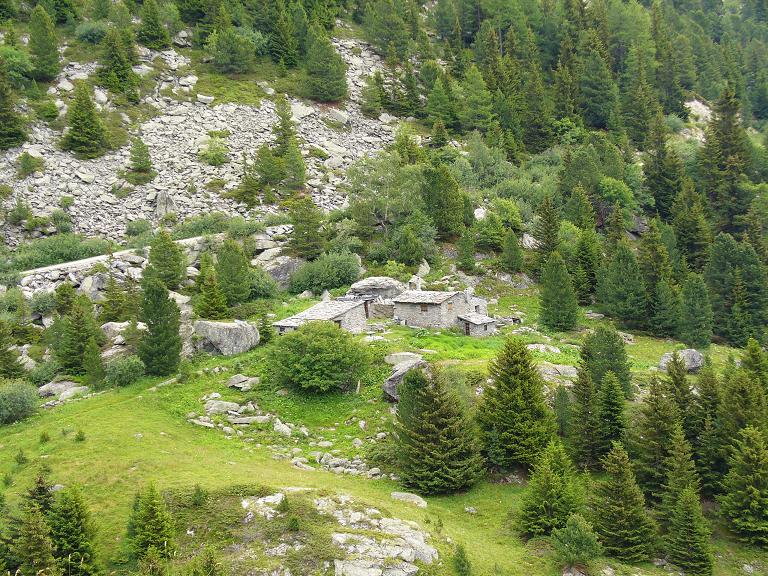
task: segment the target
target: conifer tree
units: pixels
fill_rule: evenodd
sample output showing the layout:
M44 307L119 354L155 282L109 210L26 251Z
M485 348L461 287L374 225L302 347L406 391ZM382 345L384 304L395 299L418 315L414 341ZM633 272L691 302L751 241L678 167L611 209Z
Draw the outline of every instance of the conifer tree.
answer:
M26 133L22 116L15 110L15 99L13 94L8 76L8 68L4 59L0 57L0 150L5 150L19 146L26 140Z
M712 576L714 560L710 541L711 531L702 511L698 494L693 487L689 486L682 491L675 505L670 525L670 531L667 540L667 554L671 563L680 568L687 574L694 576Z
M138 97L137 89L139 77L132 69L131 48L125 45L125 38L123 33L115 27L110 27L102 43L101 66L99 70L99 76L101 83L115 93L124 94L132 101L137 101Z
M741 367L745 370L763 387L764 392L768 395L768 355L754 338L750 338L741 357Z
M51 512L49 521L51 528L51 535L55 551L55 556L63 569L65 575L80 576L95 576L101 572L96 559L94 542L95 530L88 509L80 491L73 487L67 487L60 495Z
M156 0L147 0L142 4L141 15L141 22L138 28L137 35L137 39L148 48L159 50L166 48L170 45L170 35L168 31L161 20L159 8Z
M671 531L676 506L680 499L684 490L691 488L698 497L700 484L698 474L693 459L691 444L686 440L682 426L677 423L674 428L670 440L670 446L667 457L664 462L665 481L662 487L662 495L659 510L659 517L661 525Z
M401 476L404 485L425 494L449 493L464 489L474 484L479 478L482 468L473 425L468 419L459 401L446 387L439 373L429 379L422 371L412 370L407 374L398 390L400 396L396 426Z
M289 242L289 246L293 253L300 257L311 260L317 258L324 250L324 240L321 234L322 214L309 196L300 196L289 203L289 214L293 226L293 230Z
M722 448L726 454L742 429L748 426L753 426L764 430L768 421L768 408L766 397L760 384L742 369L735 373L727 376L722 391L722 400L719 405L719 411L717 419Z
M584 370L588 371L596 387L599 388L606 373L610 371L618 378L626 397L631 397L631 383L630 366L624 342L620 334L611 326L601 325L585 337L580 353L582 366Z
M618 88L611 75L611 71L603 53L604 49L595 32L589 40L587 50L582 59L582 68L579 80L579 104L584 121L588 127L598 129L608 129L615 126L618 113Z
M734 532L743 540L757 546L768 546L768 449L763 433L753 426L747 426L739 434L729 461L729 470L723 482L723 494L719 497L720 513Z
M234 306L244 302L248 299L250 292L250 267L249 262L241 246L233 240L226 240L218 252L218 259L216 267L216 274L220 288L225 297L229 306Z
M485 392L480 403L477 416L487 459L492 465L507 468L514 466L531 467L554 433L554 421L543 397L543 383L533 363L530 353L520 339L508 338L502 349L490 364L489 369L492 384Z
M626 433L627 423L624 402L624 392L618 379L613 372L608 371L603 378L596 399L596 436L591 438L598 456L602 456L608 453L615 442L622 442Z
M83 368L88 384L95 386L99 385L103 381L105 373L103 364L101 358L101 351L94 337L90 336L87 341L83 353Z
M149 264L148 269L151 268L148 275L156 277L169 290L176 290L184 278L185 272L185 267L184 256L181 249L173 240L170 233L164 229L159 231L151 243L149 257Z
M516 519L521 533L527 537L548 535L554 530L564 527L569 517L579 509L583 502L582 490L575 470L560 440L552 440L543 451L534 467Z
M666 365L667 377L664 383L668 391L669 395L675 404L680 418L679 418L687 439L691 442L697 435L694 399L694 393L691 385L688 379L685 363L679 354L675 350L671 359Z
M712 238L709 224L707 220L703 200L690 179L685 178L672 206L672 219L678 246L685 256L688 263L696 272L701 271L705 264L708 257L708 251Z
M46 82L55 78L60 69L58 43L52 18L42 5L38 4L32 11L30 17L30 31L29 46L33 69L33 76L36 80Z
M491 95L480 72L476 66L472 65L466 72L462 85L464 96L461 108L460 118L462 127L465 131L470 132L474 130L485 132L490 128L494 118Z
M582 366L578 372L578 377L572 389L574 399L572 411L572 423L570 429L569 442L572 448L575 462L579 465L588 468L593 468L599 460L599 452L596 440L599 434L598 403L597 391L589 371Z
M644 326L647 321L647 301L643 277L636 257L626 240L620 240L614 254L599 282L598 289L598 296L608 312L631 326Z
M11 349L12 341L10 328L8 324L5 320L0 319L0 378L6 378L11 379L21 377L24 373L24 369L20 362L18 353Z
M69 312L63 319L63 327L58 346L55 350L56 356L62 368L70 374L75 375L83 374L85 370L84 360L89 339L97 337L97 329L93 315L92 306L88 298L81 295L75 299Z
M181 339L179 335L180 319L180 312L176 302L169 298L167 289L158 278L149 278L143 283L142 320L148 327L139 344L138 354L145 366L147 374L165 376L174 372L180 363Z
M672 269L669 254L660 234L658 223L655 219L649 222L648 229L643 235L640 242L638 263L644 280L648 310L650 314L656 313L657 303L655 299L656 291L659 282L665 281L669 282L672 277Z
M299 53L299 46L294 25L294 21L286 9L285 4L283 0L275 0L273 9L274 13L274 22L272 22L273 30L271 36L270 49L270 53L274 61L290 68L297 65Z
M52 485L43 469L35 476L32 486L28 489L24 495L24 504L27 506L33 506L39 510L43 515L47 517L51 511L55 501L55 497L52 491Z
M689 346L697 348L705 348L709 346L712 335L712 309L710 305L709 293L702 277L697 274L689 274L683 286L681 305L682 309L679 338Z
M84 158L95 158L103 154L107 147L107 136L106 129L96 110L91 94L90 86L85 81L80 81L75 84L74 98L67 111L66 115L68 130L64 135L61 141L62 147Z
M684 173L682 163L674 150L668 146L668 131L661 110L656 115L649 136L647 155L643 168L646 187L653 197L656 211L660 218L665 221L669 220L673 213L673 204L682 191L684 180Z
M591 201L585 189L581 184L577 184L571 192L567 207L569 218L576 226L585 231L590 230L594 230L596 220L595 211Z
M564 528L553 530L551 537L551 542L557 558L568 567L587 565L596 558L602 555L602 547L592 527L581 514L573 514L568 519Z
M466 228L463 232L456 243L457 253L457 268L467 273L474 273L477 269L475 261L475 232L470 228Z
M168 511L164 501L154 484L150 484L141 497L134 521L134 534L132 540L133 551L137 558L142 559L152 548L163 558L169 558L175 551L173 520Z
M655 334L659 336L674 338L679 334L681 326L682 318L681 299L676 289L672 286L668 280L665 279L658 282L655 292L654 299L654 307L651 325Z
M455 127L456 117L455 103L452 103L446 90L446 83L450 81L446 78L440 77L434 84L428 96L426 104L426 111L428 119L433 125L440 120L446 127Z
M367 117L375 118L379 116L382 110L383 103L382 98L381 89L374 76L368 76L364 87L361 93L361 102L360 104L361 110Z
M425 204L426 212L431 218L441 238L449 238L457 236L464 229L463 214L463 197L458 183L445 164L429 166L424 170L421 191L421 196Z
M542 201L537 210L536 214L538 218L534 226L533 235L538 243L536 249L537 255L538 265L541 266L547 261L551 254L558 249L560 240L559 241L560 218L551 196L547 195Z
M513 230L508 230L505 234L502 245L502 251L500 257L500 263L503 270L509 273L517 273L522 271L524 267L523 254L517 237Z
M228 317L227 300L218 283L216 272L213 270L206 273L200 289L200 296L194 307L195 312L200 318L212 320L221 320Z
M337 101L346 98L348 91L346 77L346 71L347 67L344 61L336 51L328 38L323 32L318 30L315 34L314 41L309 45L306 65L307 77L305 87L308 97L322 102Z
M626 562L640 562L649 557L654 536L655 525L646 512L643 494L636 482L628 454L620 443L616 443L603 461L603 467L608 475L606 479L597 483L594 492L592 507L594 516L593 525L607 554Z
M62 573L54 557L54 549L48 524L42 511L33 503L29 503L23 507L22 516L19 525L17 536L11 546L13 555L19 563L18 572L20 576L38 576L42 574L49 576L61 576Z
M621 99L622 122L630 138L639 149L645 149L649 134L649 128L652 124L654 116L659 109L653 89L646 74L649 68L641 48L637 44L633 44L629 49L626 61L625 84Z
M592 300L597 284L598 272L601 266L603 256L598 235L592 228L582 230L576 248L576 272L580 278L578 293L580 304L590 304Z
M148 182L153 179L156 174L152 166L152 162L148 147L139 135L131 141L130 160L130 172L132 183L141 184Z
M565 264L559 252L555 252L550 255L543 269L541 280L541 289L539 301L540 305L540 319L544 325L551 329L563 331L573 329L578 322L579 310L577 296Z
M100 303L101 309L99 315L99 320L102 324L108 322L118 322L123 320L127 302L127 295L125 290L117 281L114 276L110 273L104 293L104 300Z

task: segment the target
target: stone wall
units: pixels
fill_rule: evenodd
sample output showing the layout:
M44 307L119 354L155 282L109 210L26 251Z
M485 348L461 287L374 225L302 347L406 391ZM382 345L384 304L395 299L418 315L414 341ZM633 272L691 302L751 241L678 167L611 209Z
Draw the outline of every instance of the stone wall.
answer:
M395 303L394 316L406 325L416 327L449 329L456 326L457 316L475 310L470 296L470 303L467 302L467 295L461 292L438 305L429 303L425 311L421 311L421 304L401 303Z

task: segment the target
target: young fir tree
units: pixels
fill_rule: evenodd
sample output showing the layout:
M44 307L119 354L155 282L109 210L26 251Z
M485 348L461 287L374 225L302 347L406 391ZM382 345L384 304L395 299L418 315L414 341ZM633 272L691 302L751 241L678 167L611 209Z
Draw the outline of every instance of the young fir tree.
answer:
M751 375L762 387L766 395L768 395L768 354L762 348L758 341L750 337L741 358L741 367Z
M523 253L516 235L513 230L508 230L505 234L502 244L502 251L499 260L502 268L505 272L514 273L522 272L524 266L523 257Z
M645 179L645 185L653 197L657 214L662 220L667 221L672 217L674 203L682 190L684 179L684 171L682 163L674 150L668 146L668 131L661 111L659 111L651 128L647 150L646 159L643 168Z
M36 475L32 486L28 489L24 495L24 504L28 506L32 506L39 510L44 516L48 516L52 509L55 501L55 494L51 491L52 484L47 477L44 469Z
M323 102L343 100L347 95L348 91L346 77L346 65L325 34L321 31L317 31L314 40L308 49L306 68L307 76L305 86L306 93L310 98Z
M657 283L654 298L654 304L652 322L653 332L659 336L673 338L677 336L679 332L682 319L681 300L679 295L676 289L668 280L664 279Z
M586 53L582 57L582 67L579 79L579 105L584 121L588 127L596 129L609 129L614 127L618 118L618 88L612 77L609 65L604 54L605 50L595 32L588 45Z
M547 261L551 254L557 250L560 242L559 238L560 218L551 196L547 195L543 200L537 209L536 215L538 217L534 227L533 234L537 242L536 250L537 256L537 264L539 268Z
M174 538L174 531L173 520L161 495L152 483L142 495L134 519L132 546L136 558L142 559L152 548L163 558L168 558L172 556L176 549Z
M436 120L433 125L429 145L433 148L440 149L448 145L450 138L445 125L442 120Z
M54 549L48 524L42 511L33 503L29 503L24 506L16 537L11 544L11 551L18 564L18 575L23 576L39 576L43 573L47 576L61 576L62 572L54 557Z
M626 240L620 240L614 253L599 283L597 296L608 312L627 324L631 326L644 326L647 322L647 312L648 308L644 280L636 257L630 246Z
M757 546L768 546L768 449L763 432L753 426L746 426L739 434L729 460L729 470L723 481L723 493L718 499L720 506L720 513L731 529L743 540Z
M97 329L90 300L84 296L80 296L75 299L69 312L62 320L63 326L58 346L54 351L60 365L68 374L79 375L84 373L85 369L84 365L86 349L89 339L97 337Z
M690 485L682 491L675 504L670 524L670 529L666 544L667 556L672 564L683 570L685 574L693 576L712 576L714 561L711 544L711 530L703 513L697 491Z
M149 257L150 276L155 276L169 290L176 290L184 278L185 272L185 267L184 256L182 250L173 240L170 234L167 230L160 230L151 243Z
M147 374L165 376L171 374L177 369L180 361L181 339L179 335L180 319L180 312L176 302L170 299L166 288L157 278L149 278L144 284L143 291L142 314L142 320L147 326L147 330L143 336L138 348L138 354L145 366Z
M321 233L322 219L322 213L317 207L309 196L301 196L289 202L289 216L294 227L288 245L292 252L299 257L311 260L315 259L323 252L325 243Z
M544 325L550 329L563 331L573 329L578 322L579 312L578 300L569 274L564 261L558 251L550 255L544 266L541 278L541 289L539 301L540 307L540 319Z
M688 275L683 285L681 299L681 316L679 337L686 345L697 348L705 348L709 346L712 337L713 325L712 308L710 304L709 292L701 275L692 273Z
M602 456L608 453L615 442L622 442L626 433L627 424L625 412L625 404L624 392L618 379L610 370L603 378L596 399L596 413L595 426L596 436L591 439L598 456Z
M361 93L361 102L360 106L363 113L365 115L372 118L377 118L381 113L383 104L382 99L381 90L374 76L368 76L364 87Z
M117 282L114 275L110 274L104 293L105 299L100 303L101 307L99 315L99 320L102 324L108 322L118 322L125 319L125 315L127 300L127 295L126 291L121 284Z
M599 460L599 452L596 440L599 432L598 407L597 391L589 371L582 366L579 370L577 379L573 386L573 402L569 441L575 461L579 466L587 468L594 468Z
M94 543L95 531L90 514L81 493L77 488L68 487L60 494L49 516L52 540L54 545L55 555L63 569L65 575L78 576L95 576L101 573L96 557Z
M217 256L216 274L220 288L225 297L229 306L233 306L245 302L250 294L250 265L242 247L236 242L232 240L226 240L219 250Z
M101 358L101 351L94 337L90 336L87 341L83 353L83 370L85 374L85 378L87 383L92 386L98 386L104 379L105 373L103 364Z
M657 220L653 219L649 223L648 229L643 235L640 242L638 262L644 281L648 311L651 315L656 312L657 304L655 298L657 285L662 281L670 281L672 277L672 267L667 249L662 239Z
M690 444L685 437L682 426L678 423L674 428L670 441L670 446L667 457L664 462L665 481L662 487L661 503L658 509L658 515L661 525L668 530L671 526L676 505L685 489L692 488L698 497L700 484L693 457L692 449Z
M29 45L30 53L33 66L33 76L36 80L46 82L55 78L60 69L58 43L52 18L42 5L38 4L31 12L29 30L30 30Z
M153 168L149 148L140 136L136 136L131 142L130 159L130 176L133 183L138 184L146 183L152 180L156 174Z
M0 58L0 150L5 150L19 146L26 140L26 134L23 117L15 110L15 100L8 75L8 68L4 58Z
M571 515L579 510L583 503L582 487L574 467L560 440L553 440L547 446L534 467L516 519L520 532L527 537L549 535L552 531L563 527Z
M431 218L437 230L439 237L446 239L458 236L465 227L463 215L464 202L462 192L458 183L446 165L439 164L428 166L424 169L421 190L421 196L424 202L426 212Z
M463 130L469 132L476 130L484 133L490 128L494 118L491 95L480 72L474 64L467 70L462 84L463 99L460 114L460 119Z
M697 431L693 390L687 376L687 371L685 363L680 355L675 350L671 359L666 365L667 377L664 382L672 400L675 403L686 438L691 441L697 437Z
M711 229L707 217L703 198L695 188L692 180L685 178L672 206L672 221L677 241L677 245L685 257L687 262L692 269L697 272L702 270L708 258L708 252L712 239Z
M115 93L126 95L130 101L138 101L138 94L137 90L139 78L132 68L131 47L125 45L124 34L115 27L110 27L102 43L102 54L100 63L99 76L101 83Z
M465 228L463 232L456 243L457 253L457 268L469 274L476 272L477 268L475 260L475 231L471 228Z
M473 425L466 415L461 403L446 387L439 373L429 379L422 371L412 370L407 374L398 390L400 396L396 426L398 457L403 485L424 494L449 493L464 489L474 484L480 476L482 464Z
M742 369L732 374L726 376L722 392L722 397L717 418L722 449L726 455L742 429L750 425L764 430L768 419L768 408L766 397L760 384Z
M194 311L200 318L212 320L221 320L228 317L228 313L227 300L218 283L217 276L215 270L211 270L204 275L204 279L200 288L200 295L194 306Z
M162 22L158 5L156 0L147 0L142 4L141 15L141 22L137 31L137 39L147 47L156 50L161 50L170 46L170 34Z
M654 376L649 383L647 393L643 400L636 424L634 437L637 445L636 449L637 455L635 466L638 479L645 492L653 501L657 501L661 498L662 488L665 478L664 462L668 456L675 427L679 422L679 413L676 405L666 385Z
M655 524L646 512L643 494L636 482L628 454L620 443L616 443L602 462L608 478L597 483L592 502L593 524L607 555L617 558L625 562L639 562L647 559L650 554L655 532Z
M59 316L64 316L69 313L77 295L75 288L69 281L64 281L55 289L55 310Z
M531 467L551 438L554 431L554 421L544 398L542 381L533 363L530 353L521 340L509 338L489 366L489 374L493 383L485 392L478 408L477 416L488 461L493 465L503 468L518 466Z
M91 94L91 88L85 81L76 82L73 100L68 108L66 117L68 129L61 141L62 147L84 158L95 158L102 155L106 151L107 145L107 136L106 129L96 110Z
M269 48L273 60L277 63L281 63L285 66L291 68L297 65L299 54L299 44L296 35L296 31L294 27L294 21L288 11L283 0L277 0L274 3L274 22L272 23L273 29Z
M601 325L585 337L580 353L582 368L590 374L595 386L599 388L606 373L610 371L618 378L626 397L631 397L631 381L630 366L624 342L621 336L613 327Z
M12 340L10 327L5 320L0 319L0 378L6 378L10 379L22 377L24 373L24 368L20 362L18 353L11 349L13 342Z
M568 519L564 528L553 530L551 537L551 542L557 559L568 567L576 565L585 566L602 554L602 547L592 527L581 514L573 514Z

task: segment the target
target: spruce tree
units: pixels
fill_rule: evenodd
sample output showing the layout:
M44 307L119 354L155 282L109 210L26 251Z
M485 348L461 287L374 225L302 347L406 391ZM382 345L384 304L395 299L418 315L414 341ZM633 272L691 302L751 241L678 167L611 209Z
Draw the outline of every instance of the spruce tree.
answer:
M701 505L697 491L690 485L683 490L676 502L670 525L670 531L667 540L667 555L672 564L682 569L685 574L693 576L712 576L714 560L710 541L711 537L711 531L702 511Z
M315 100L323 102L344 100L348 93L346 74L347 66L327 37L322 31L316 31L313 42L308 49L306 68L307 76L305 86L307 96Z
M576 248L576 252L577 270L580 270L583 277L582 289L579 295L581 303L586 304L591 303L597 284L598 272L602 264L603 257L600 239L599 235L592 229L582 229Z
M229 306L233 306L245 302L250 294L250 265L242 247L236 242L232 240L226 240L219 250L217 256L216 275L221 291L224 295Z
M579 509L583 502L582 488L575 470L560 440L553 440L547 446L539 458L532 471L516 520L521 533L527 537L548 535L554 530L564 527L569 517Z
M642 236L640 241L638 262L644 282L646 293L646 303L650 314L655 313L658 304L655 298L657 285L663 281L669 282L672 277L672 269L668 252L660 233L658 222L655 218L649 222L648 229Z
M185 274L185 267L184 256L182 250L173 240L170 234L167 230L160 230L151 243L149 257L149 267L148 275L156 277L169 290L176 290L184 278Z
M671 531L676 506L679 501L684 490L691 488L698 497L700 485L699 478L693 458L692 447L685 437L682 426L676 423L670 441L670 446L667 457L664 462L665 481L662 487L662 494L661 501L658 511L661 525Z
M608 371L603 377L600 388L597 394L596 403L595 436L591 440L599 457L608 453L615 442L622 442L626 433L627 423L625 412L625 404L624 392L618 379L613 372Z
M712 336L713 319L708 290L702 277L698 274L688 274L682 289L681 306L682 310L681 317L679 337L686 345L697 348L705 348L709 346Z
M616 443L602 462L608 478L597 483L592 503L593 517L593 525L607 555L615 557L625 562L639 562L647 559L650 554L654 538L655 526L652 520L645 511L645 502L642 492L636 482L628 454L620 443Z
M701 271L707 261L709 246L712 240L711 230L707 220L704 202L701 195L696 191L693 182L689 179L685 179L672 205L672 219L678 246L685 256L688 263L694 271Z
M170 558L176 550L173 520L161 495L153 484L150 484L141 497L134 521L134 534L132 538L133 551L137 558L142 559L152 548L163 558Z
M114 276L110 273L104 293L104 300L100 303L101 309L99 315L99 320L102 324L108 322L118 322L124 319L127 302L127 296L126 291L121 284L117 282Z
M290 68L297 65L299 53L299 44L296 35L296 31L294 27L294 21L286 9L285 4L283 0L275 0L274 5L274 22L271 23L273 27L270 44L270 53L274 61Z
M578 302L571 278L562 257L558 252L553 252L544 266L541 279L541 290L539 299L540 309L540 319L544 325L550 329L563 331L573 329L578 322L579 312Z
M731 529L743 540L757 546L768 546L768 449L763 432L753 426L747 426L739 434L729 460L729 471L723 481L723 494L719 497L720 513Z
M722 391L722 397L717 418L722 448L726 453L742 429L748 426L753 426L765 430L768 419L768 404L761 385L742 369L734 374L727 376Z
M11 87L8 75L8 68L4 58L0 58L0 150L5 150L19 146L26 140L26 134L23 117L15 110L15 99Z
M52 484L46 475L45 470L41 470L35 477L32 486L28 489L24 495L24 504L27 506L32 506L39 510L43 515L47 517L53 508L55 500L55 496L52 490Z
M533 363L530 353L523 342L515 338L508 338L500 352L490 363L489 372L492 382L480 401L477 417L487 458L492 465L507 468L518 466L531 467L551 438L554 431L554 421L543 396L543 382Z
M572 411L572 422L570 432L569 441L574 457L575 462L579 465L588 468L592 468L597 464L600 454L597 441L599 432L598 405L597 391L589 371L582 366L579 370L577 379L572 388L574 399Z
M421 189L421 196L424 202L427 215L431 217L440 237L446 239L454 237L460 234L464 227L463 216L463 196L458 183L447 166L443 164L439 164L426 167L423 172L423 177Z
M657 283L654 298L654 307L651 325L654 333L659 336L673 338L679 334L681 326L682 318L681 299L676 289L668 280L664 279Z
M667 221L673 216L673 204L682 191L684 179L684 172L682 163L674 150L668 146L668 132L662 113L659 111L651 128L646 159L643 168L646 187L653 197L656 211L662 220Z
M10 326L5 320L0 319L0 378L6 378L10 379L22 377L24 373L24 369L19 360L19 356L17 352L11 349L13 343Z
M364 115L373 118L377 118L381 113L383 104L382 99L381 89L374 76L367 76L365 86L362 90L360 107Z
M553 530L551 537L551 542L557 559L568 567L588 565L592 561L603 554L602 547L592 527L581 514L573 514L568 519L564 528Z
M130 50L125 44L124 34L115 27L110 27L102 43L102 54L100 63L99 76L101 83L115 93L126 95L130 101L137 101L138 96L137 89L139 79L137 74L133 71Z
M688 378L685 362L675 350L671 359L666 365L667 377L664 382L671 398L676 406L685 435L689 441L693 441L697 434L696 417L694 410L694 393Z
M194 306L195 313L201 318L211 320L221 320L228 317L228 313L227 300L218 283L216 272L212 270L203 275L204 279L200 288L200 295Z
M456 265L458 269L470 274L474 273L477 269L475 259L475 231L471 228L465 228L459 239L456 243L457 255Z
M65 575L80 576L96 576L100 571L96 558L94 545L95 531L89 511L80 491L72 487L67 487L59 496L50 514L49 521L51 528L51 535L55 551L55 556L63 569Z
M105 375L104 368L101 358L101 351L94 337L90 336L87 341L83 353L83 370L88 384L92 386L98 386L103 380Z
M181 339L179 335L180 319L180 312L176 302L170 299L166 288L157 278L150 278L145 281L143 289L142 320L148 327L139 344L138 354L145 366L147 374L165 376L174 372L180 363Z
M130 176L133 183L138 184L142 184L151 181L156 174L152 166L152 162L148 147L139 135L131 141L130 160Z
M463 130L469 132L476 130L484 132L489 129L494 118L492 106L492 99L481 73L473 64L467 71L462 86L464 97L461 109L460 119Z
M768 397L768 355L754 338L750 338L741 357L741 367L745 370L762 386L765 393Z
M33 76L36 80L46 82L55 78L60 69L58 43L52 18L42 5L38 4L31 12L29 28L30 29L29 46L33 69Z
M518 238L513 230L508 230L505 234L502 245L502 251L499 259L502 270L506 272L514 274L522 271L524 267L523 254Z
M322 213L309 196L301 196L290 201L288 205L290 218L293 225L293 230L288 245L292 252L299 257L311 260L317 258L323 251L325 243L321 233Z
M446 78L439 78L434 84L428 96L426 106L426 111L429 122L433 124L441 122L447 127L454 127L456 122L456 116L455 103L450 100L445 87L449 80Z
M536 250L538 266L542 266L548 259L550 255L558 249L560 240L559 238L560 218L551 196L547 195L538 207L536 212L537 218L533 231L533 235L537 242Z
M589 45L582 59L582 68L579 80L579 104L584 121L587 126L596 129L608 129L614 127L617 119L618 111L618 88L611 75L610 68L603 53L604 49L596 35L590 38Z
M609 313L631 326L644 326L647 322L647 298L642 274L636 257L626 240L620 240L614 253L600 281L598 288L598 297Z
M83 158L95 158L102 155L106 151L107 145L107 134L106 129L96 110L91 94L90 86L85 81L80 81L75 84L74 98L67 111L66 119L68 129L61 140L62 148L71 151Z
M97 329L93 315L92 304L86 296L80 295L74 301L68 314L62 319L63 327L58 344L54 349L58 362L67 373L74 375L79 375L85 373L85 364L86 348L90 339L97 339Z
M631 397L631 381L630 366L624 342L620 334L611 326L601 325L585 337L580 352L582 366L584 370L588 371L595 385L598 389L606 373L610 371L618 378L626 397Z
M51 532L43 512L33 503L28 503L23 508L22 515L15 540L11 544L11 552L19 564L17 573L21 576L39 576L43 573L47 576L61 576L62 573L54 557L54 548L51 538Z
M159 7L156 0L147 0L142 4L141 15L141 22L137 31L137 39L148 48L156 50L161 50L167 48L170 44L170 34L162 22L160 15Z
M412 370L406 376L398 389L399 399L396 427L398 459L400 463L401 479L405 486L425 494L449 493L464 489L474 484L480 476L482 466L473 425L466 415L459 400L448 390L439 373L429 379L422 371Z

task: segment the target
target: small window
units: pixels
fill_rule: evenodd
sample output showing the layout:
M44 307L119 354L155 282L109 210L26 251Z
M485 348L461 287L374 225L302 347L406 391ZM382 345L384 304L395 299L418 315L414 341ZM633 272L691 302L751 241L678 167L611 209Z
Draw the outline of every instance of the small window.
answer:
M480 313L480 306L478 305L475 306L475 311L476 313Z
M426 304L421 304L420 307L420 311L423 313L428 311L428 305Z
M487 331L488 330L488 326L486 323L484 326L484 331Z

